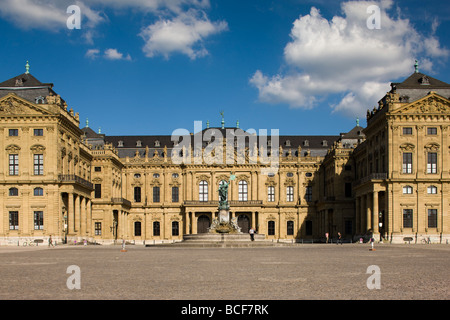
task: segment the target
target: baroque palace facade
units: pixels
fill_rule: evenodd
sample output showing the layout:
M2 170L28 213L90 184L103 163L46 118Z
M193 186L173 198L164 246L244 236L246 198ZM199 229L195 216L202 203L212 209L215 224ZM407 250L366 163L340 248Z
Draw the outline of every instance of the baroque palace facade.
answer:
M175 142L172 135L144 136L110 136L95 132L87 125L80 129L80 118L53 89L53 84L40 82L27 71L0 84L0 244L19 245L24 242L52 238L59 243L81 241L108 243L125 240L134 243L150 243L181 241L185 234L205 233L217 215L219 198L218 189L222 180L228 181L231 174L237 178L230 183L229 196L231 218L235 218L243 233L254 227L268 241L323 240L326 232L334 239L339 232L349 240L367 239L372 235L377 239L393 242L420 242L425 239L446 244L450 236L450 170L449 155L450 85L418 72L417 66L415 72L402 83L392 83L391 88L374 109L367 111L367 128L357 125L348 132L333 136L264 136L243 132L237 123L235 127L220 126L182 135ZM243 153L237 153L239 137L244 137ZM272 162L263 161L268 157L277 161L274 171ZM216 153L231 148L232 152ZM181 141L189 143L179 148ZM225 161L210 161L216 157Z

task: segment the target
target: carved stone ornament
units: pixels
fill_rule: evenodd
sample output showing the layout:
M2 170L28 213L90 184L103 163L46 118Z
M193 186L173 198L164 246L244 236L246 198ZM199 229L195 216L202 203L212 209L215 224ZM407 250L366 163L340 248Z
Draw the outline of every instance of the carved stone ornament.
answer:
M409 143L405 143L399 146L401 147L399 147L403 152L406 151L414 151L415 147L413 144Z
M7 151L11 153L17 153L21 148L19 146L12 144L10 145L9 145L4 149Z
M36 144L36 145L31 146L30 149L31 151L35 153L42 152L46 150L46 147L45 146Z
M431 143L427 144L424 148L428 151L438 151L440 147L440 145L436 143Z

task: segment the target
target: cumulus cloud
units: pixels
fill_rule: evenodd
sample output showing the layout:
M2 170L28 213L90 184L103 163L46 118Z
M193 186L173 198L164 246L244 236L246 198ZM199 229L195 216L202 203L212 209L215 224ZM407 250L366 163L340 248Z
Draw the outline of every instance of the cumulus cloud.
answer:
M171 19L161 19L155 23L143 29L140 35L145 40L145 45L143 49L147 57L153 57L157 55L161 55L168 59L171 53L181 53L186 55L193 59L207 55L208 53L203 44L205 39L209 36L218 33L227 29L227 23L223 21L219 22L211 22L202 10L191 9L186 12L181 13L177 16Z
M104 55L106 59L111 60L131 60L131 57L128 53L126 56L122 53L120 53L117 49L111 48L107 49L106 48Z
M291 40L284 48L284 57L288 72L269 77L260 70L256 71L250 80L251 84L259 90L259 101L276 104L286 104L298 108L313 108L322 100L331 95L336 95L340 101L330 106L334 112L342 112L352 116L363 116L368 108L373 107L376 103L389 89L389 81L411 74L413 70L414 59L421 55L421 68L430 71L432 67L431 58L449 56L449 51L441 47L438 40L433 35L426 37L418 33L407 19L390 17L387 12L393 5L392 1L379 1L381 29L369 29L366 22L370 15L366 10L374 1L349 1L341 4L343 16L334 16L330 21L323 17L317 8L312 7L309 14L295 20L290 34Z
M66 22L70 15L66 12L69 5L75 5L79 6L82 13L83 24L87 27L91 28L106 20L105 17L98 11L92 9L80 1L66 0L55 1L49 0L2 0L0 7L0 15L14 23L21 28L26 29L44 29L52 31L58 31L67 28Z

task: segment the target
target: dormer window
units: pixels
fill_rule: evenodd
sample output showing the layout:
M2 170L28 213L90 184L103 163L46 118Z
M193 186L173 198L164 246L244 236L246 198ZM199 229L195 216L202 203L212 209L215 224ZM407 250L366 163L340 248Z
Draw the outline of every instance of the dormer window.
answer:
M327 140L323 140L322 142L322 146L327 146Z
M123 147L124 145L123 146L123 141L121 140L119 141L118 142L118 147Z
M291 145L291 144L290 140L286 140L285 142L285 146L286 146L290 147Z
M35 100L36 104L44 104L45 102L45 98L42 96L38 96L40 97L36 97Z
M303 145L305 146L309 146L309 140L304 140Z
M142 147L142 143L139 139L137 142L136 140L136 147Z
M155 147L160 147L160 141L158 140L156 140L154 144Z

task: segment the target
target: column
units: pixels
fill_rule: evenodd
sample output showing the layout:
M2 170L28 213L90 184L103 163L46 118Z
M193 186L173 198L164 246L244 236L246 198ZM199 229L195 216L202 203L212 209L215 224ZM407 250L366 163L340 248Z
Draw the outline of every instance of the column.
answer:
M366 217L365 212L366 214L366 196L364 195L363 194L360 198L360 230L361 234L364 234L367 230L365 229L366 225L365 219Z
M86 234L86 225L87 221L86 212L86 198L84 197L82 197L81 202L81 208L80 227L80 231L83 236Z
M67 214L68 218L68 233L69 233L73 234L75 231L75 226L74 222L75 220L74 201L74 194L72 193L68 193L68 206L67 210L68 210Z
M378 224L379 220L378 216L379 214L378 195L378 191L374 191L373 194L373 203L372 222L373 233L378 235L379 231L379 226Z
M185 234L190 234L190 223L189 214L190 214L189 212L185 212Z
M196 234L197 232L197 227L195 221L196 223L195 218L195 212L191 212L191 232L192 234Z
M372 207L370 193L366 195L366 230L372 229L372 218L371 220L372 214Z
M86 229L86 233L89 235L91 235L92 217L92 206L91 199L87 198L87 216Z
M254 231L256 228L256 215L255 211L252 211L251 222L251 226Z
M356 197L356 213L355 217L356 223L356 234L360 234L361 233L360 228L361 224L360 223L360 197Z
M76 194L75 195L75 215L74 226L74 230L75 232L79 232L80 230L80 196Z

